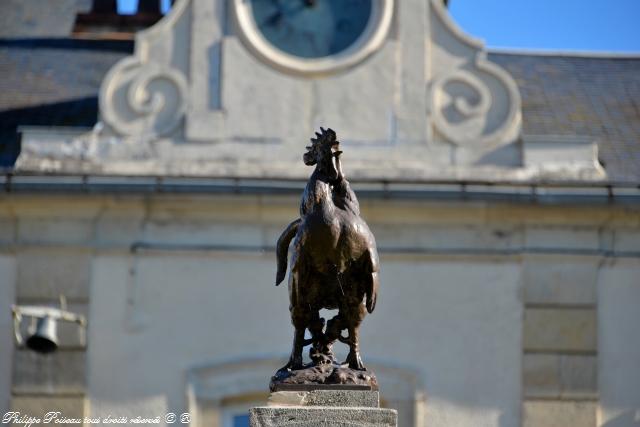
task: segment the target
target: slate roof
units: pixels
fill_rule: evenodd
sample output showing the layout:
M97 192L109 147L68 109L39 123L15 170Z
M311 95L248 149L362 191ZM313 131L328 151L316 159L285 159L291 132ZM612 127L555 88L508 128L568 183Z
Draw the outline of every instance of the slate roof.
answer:
M97 96L103 77L115 62L133 51L133 41L80 40L66 38L62 39L0 39L0 166L10 166L15 162L19 149L16 131L17 126L33 125L44 126L74 126L91 127L96 123L98 108Z
M612 181L640 182L640 58L562 56L532 54L490 53L489 58L503 67L513 76L519 86L523 102L523 133L535 135L569 135L590 136L598 141L600 158ZM92 126L97 121L97 94L104 75L115 62L133 51L133 42L127 41L83 40L71 39L31 39L27 40L0 40L0 166L12 165L19 151L16 129L17 125L63 126Z
M523 133L538 135L576 135L594 137L598 143L599 157L611 180L640 182L640 54L637 58L609 57L553 56L549 55L490 53L489 59L505 68L516 79L522 98Z

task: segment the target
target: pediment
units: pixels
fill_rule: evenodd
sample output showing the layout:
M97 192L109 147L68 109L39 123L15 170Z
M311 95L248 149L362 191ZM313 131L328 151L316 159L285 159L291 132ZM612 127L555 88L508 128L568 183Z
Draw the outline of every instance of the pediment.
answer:
M465 34L454 24L440 0L371 0L373 15L359 42L342 52L310 62L287 62L286 53L279 57L262 48L241 10L242 1L178 0L169 14L155 26L137 34L134 54L119 61L104 78L99 95L99 122L92 131L71 137L53 132L47 136L24 133L23 152L18 161L18 170L75 173L302 178L309 174L300 159L308 139L321 126L335 128L348 156L348 168L351 178L429 180L444 179L516 180L536 174L528 169L523 152L521 102L517 84L506 71L488 60L482 43ZM599 179L605 175L595 161L582 164L580 172L564 168L563 177L574 175Z

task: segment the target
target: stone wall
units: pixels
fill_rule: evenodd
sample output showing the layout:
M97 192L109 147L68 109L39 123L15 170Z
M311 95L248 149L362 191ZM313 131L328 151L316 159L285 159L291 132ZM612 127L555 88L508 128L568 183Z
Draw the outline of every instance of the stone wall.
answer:
M603 257L593 256L581 256L527 255L523 263L523 271L525 303L523 373L525 426L559 425L595 426L598 393L597 376L597 285Z
M6 269L14 268L14 281L6 284L15 290L15 296L5 301L22 305L58 305L60 294L66 297L69 310L87 316L89 311L89 281L91 250L87 243L90 236L82 235L81 219L75 217L68 207L47 218L42 216L47 212L47 201L42 205L32 200L16 204L3 200L3 231L2 247L13 264ZM81 343L77 325L61 323L58 328L60 347L58 351L49 355L39 355L22 347L14 348L12 360L11 410L40 417L48 411L62 411L68 418L80 418L84 415L86 384L86 347ZM30 323L26 317L21 323L21 333L26 337ZM16 212L8 206L19 207ZM3 271L2 276L8 278Z
M640 215L637 208L618 206L572 206L406 200L361 199L363 213L376 235L381 256L383 281L379 308L364 322L362 340L366 364L405 367L427 400L423 407L418 397L386 397L392 406L401 408L398 425L576 426L620 427L635 416L634 408L640 407L634 364L638 354L633 325L637 323ZM92 415L121 411L140 416L189 407L184 397L187 372L199 365L238 358L283 357L290 345L286 290L272 287L274 263L273 245L283 227L297 215L297 197L282 196L122 195L10 195L0 199L1 276L5 282L3 300L24 304L56 303L59 293L66 295L71 310L89 315L88 353L80 344L73 329L61 332L61 350L53 356L39 356L17 348L9 358L2 352L0 374L4 402L11 382L11 408L36 415L51 407L73 418L89 410ZM238 309L247 314L242 325L234 325Z

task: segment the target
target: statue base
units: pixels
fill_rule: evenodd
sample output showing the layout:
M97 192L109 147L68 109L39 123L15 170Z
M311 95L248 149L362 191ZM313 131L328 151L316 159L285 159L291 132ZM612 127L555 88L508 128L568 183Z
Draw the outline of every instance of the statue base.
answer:
M310 366L306 368L298 370L281 369L271 378L270 387L270 392L284 391L337 390L350 390L373 391L378 390L378 384L375 374L367 369L363 370L357 370L341 365L333 363L328 363Z
M379 393L375 391L346 390L342 389L331 390L317 389L306 391L284 391L272 392L267 407L255 407L250 410L250 427L272 427L286 425L335 427L347 425L354 426L379 427L397 427L397 411L379 407Z

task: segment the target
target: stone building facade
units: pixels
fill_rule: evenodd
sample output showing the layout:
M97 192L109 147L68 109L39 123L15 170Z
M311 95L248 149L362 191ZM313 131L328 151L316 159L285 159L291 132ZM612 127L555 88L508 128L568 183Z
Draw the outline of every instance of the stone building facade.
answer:
M285 225L295 218L307 171L300 160L306 141L320 125L335 128L344 146L345 169L360 197L363 214L377 238L382 263L380 304L361 327L364 362L378 373L383 404L398 409L401 426L634 426L640 411L640 345L635 326L640 320L640 110L640 58L486 52L480 43L461 32L438 0L377 1L370 35L351 56L332 55L333 63L291 62L256 42L257 29L243 22L240 1L179 0L167 17L131 41L66 39L0 40L0 66L5 71L0 106L6 170L0 202L0 269L3 322L0 358L0 395L3 407L36 415L58 409L69 417L157 417L169 412L191 414L191 425L240 426L247 407L264 402L269 375L282 364L291 340L285 289L273 288L275 241ZM72 309L89 317L86 346L72 327L61 330L61 349L45 357L14 345L10 304L51 304L62 293ZM17 163L13 163L18 133L21 145ZM242 327L231 327L242 316Z

